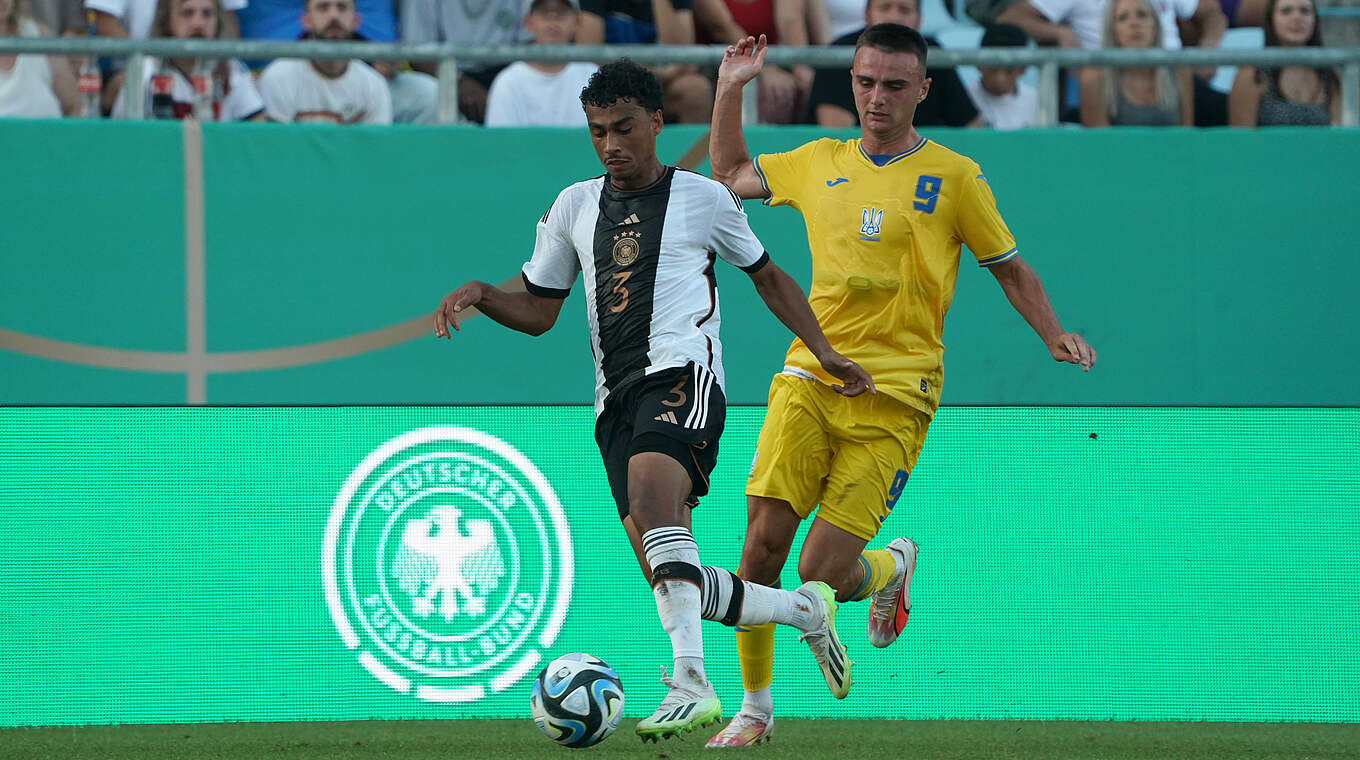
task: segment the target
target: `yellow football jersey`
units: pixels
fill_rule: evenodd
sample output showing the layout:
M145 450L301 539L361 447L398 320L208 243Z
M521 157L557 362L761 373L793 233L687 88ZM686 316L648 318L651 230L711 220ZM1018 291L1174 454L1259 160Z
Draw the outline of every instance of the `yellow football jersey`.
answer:
M954 291L962 243L967 245L982 266L998 264L1017 255L1014 239L996 208L994 197L976 162L926 139L878 167L863 150L859 139L844 141L824 137L789 152L759 155L753 164L769 196L768 205L791 205L803 214L813 262L809 302L832 346L864 367L880 390L932 416L939 403L943 373L943 325ZM795 339L786 356L787 370L835 383L800 339Z

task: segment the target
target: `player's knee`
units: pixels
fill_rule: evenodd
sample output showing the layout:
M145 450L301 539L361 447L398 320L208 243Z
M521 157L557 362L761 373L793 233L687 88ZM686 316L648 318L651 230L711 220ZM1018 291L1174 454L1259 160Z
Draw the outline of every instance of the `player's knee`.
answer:
M852 577L857 570L858 564L857 556L852 558L847 562L838 557L822 554L813 555L805 552L799 559L798 571L802 582L819 581L826 583L839 592L853 588L857 584Z
M743 550L738 574L742 579L765 585L773 584L779 578L779 573L786 561L790 548L787 543L772 536L763 536L753 532L748 534Z
M678 509L672 509L666 500L644 489L634 490L630 489L629 496L629 513L640 532L644 533L655 528L682 524Z

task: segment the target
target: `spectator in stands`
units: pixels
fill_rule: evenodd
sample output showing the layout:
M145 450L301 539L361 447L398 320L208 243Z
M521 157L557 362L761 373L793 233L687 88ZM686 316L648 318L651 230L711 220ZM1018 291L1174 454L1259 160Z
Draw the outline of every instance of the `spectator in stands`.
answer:
M493 82L488 93L485 124L489 127L514 126L585 126L585 118L579 95L597 69L596 64L585 62L551 62L521 61L511 64L501 71ZM579 8L574 0L534 0L523 22L535 44L564 45L573 43L579 21Z
M400 20L402 41L415 43L442 42L495 45L520 44L528 39L522 23L526 10L526 0L480 0L474 3L463 0L404 0ZM504 66L470 62L459 62L458 98L460 111L467 119L480 123L484 121L487 91L496 76ZM415 70L437 76L437 62L417 62L412 64Z
M78 109L75 75L66 56L18 55L0 55L0 118L59 118L64 115L74 115ZM28 16L23 0L0 0L0 36L15 36L24 37L51 36L51 30Z
M1174 73L1167 67L1132 68L1111 68L1090 66L1080 70L1082 124L1088 127L1121 126L1194 126L1193 91L1188 68L1179 68ZM1106 48L1156 48L1161 37L1160 20L1151 0L1109 0L1107 8L1103 37Z
M1019 0L1000 9L995 16L996 22L1018 25L1040 44L1095 49L1103 45L1107 0ZM1228 23L1217 0L1152 0L1161 27L1160 46L1166 49L1180 49L1183 45L1180 29L1183 24L1191 44L1201 47L1218 47ZM1222 125L1226 119L1224 96L1207 85L1215 71L1210 68L1196 73L1193 94L1198 123L1205 126ZM1075 105L1075 98L1065 98L1067 105Z
M1037 90L1021 80L1025 72L1024 66L998 67L978 66L979 78L966 82L965 87L972 101L978 109L983 125L1000 130L1008 130L1036 126L1039 122ZM1027 47L1030 41L1021 28L1010 25L992 25L985 30L980 45L984 47Z
M694 12L697 38L701 44L731 44L737 40L764 35L770 44L782 44L791 46L824 45L830 42L829 38L814 39L813 33L825 33L828 27L825 18L812 18L812 13L825 13L821 5L810 6L805 0L695 0ZM809 65L797 65L787 69L767 63L757 81L758 93L759 122L774 124L807 123L809 111L809 98L815 72Z
M157 0L85 0L85 9L95 12L95 31L98 36L143 39L148 38L157 9ZM218 36L222 38L239 38L239 25L235 13L247 6L247 0L221 0L222 12L218 22L221 30ZM122 58L108 59L108 67L103 86L103 108L108 111L123 85Z
M356 60L327 60L279 59L268 65L260 77L259 84L269 118L277 122L316 121L346 124L390 124L392 120L392 102L386 80L366 63ZM302 24L309 38L323 40L347 40L352 38L361 21L352 0L306 0Z
M394 61L372 61L369 65L387 81L392 108L392 123L431 124L438 122L438 81L436 77L426 73L406 68L404 62Z
M1102 46L1106 0L1018 0L999 10L994 17L995 22L1019 26L1040 44L1095 49ZM1181 49L1182 38L1178 21L1184 21L1192 43L1201 47L1217 47L1227 26L1227 20L1216 0L1153 0L1162 31L1160 45L1167 49Z
M301 0L250 0L249 5L237 13L239 21L241 39L253 39L295 40L305 35L300 20ZM362 21L356 32L356 38L381 42L395 42L398 38L398 24L394 0L356 0L355 8Z
M393 121L397 123L433 123L437 116L438 85L434 76L411 70L400 61L370 61L370 65L387 81L392 103ZM300 21L301 0L256 0L239 13L241 36L248 39L268 39L293 40L306 36ZM352 39L380 42L396 42L398 22L394 0L355 0L355 9L360 19L360 25ZM260 67L267 62L259 61L251 64Z
M979 127L981 123L978 112L953 68L929 67L925 74L931 82L926 99L917 106L913 123L918 126ZM859 125L853 96L851 79L848 68L817 69L811 100L814 122L824 127L841 128ZM919 0L868 0L864 12L866 27L882 23L894 23L916 30L920 24ZM855 46L862 29L836 39L832 45ZM938 41L927 37L925 42L932 47L939 47Z
M1049 46L1099 48L1101 41L1101 23L1106 0L971 0L967 9L969 15L983 24L1010 24L1020 28L1039 44Z
M1305 126L1340 125L1340 87L1336 73L1330 69L1301 66L1286 66L1275 70L1244 66L1239 67L1229 97L1229 123L1234 126ZM1314 0L1269 0L1266 7L1265 47L1302 47L1323 45Z
M192 78L201 65L210 67L213 120L221 121L264 120L264 103L249 71L239 60L204 62L190 58L170 59L165 69L172 82L173 117L180 120L193 113L195 96ZM195 39L216 39L221 32L221 0L159 0L149 35L154 38ZM112 109L113 118L121 118L126 112L125 94L119 91ZM159 61L149 60L144 69L144 79L148 84L161 67Z
M690 45L695 43L695 27L691 0L652 0L648 2L633 0L582 0L577 43L585 45L608 44L643 44ZM708 123L712 112L713 96L713 83L693 65L672 64L651 68L663 87L663 112L666 123Z
M29 0L27 7L30 16L42 26L51 30L56 36L83 36L87 34L87 20L83 0Z
M85 0L85 8L96 12L96 33L100 36L144 39L149 36L157 8L157 0ZM222 0L223 12L219 20L220 32L219 37L233 39L239 37L239 23L235 12L247 7L247 0Z
M859 0L809 0L815 2L821 3L824 7L828 22L828 36L831 41L862 28L864 21L864 12L863 3Z

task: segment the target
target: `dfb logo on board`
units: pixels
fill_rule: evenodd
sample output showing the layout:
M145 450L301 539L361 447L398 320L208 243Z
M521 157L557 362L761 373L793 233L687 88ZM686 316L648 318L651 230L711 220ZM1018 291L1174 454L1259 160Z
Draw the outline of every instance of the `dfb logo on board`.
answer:
M339 634L366 670L392 689L431 702L470 702L507 688L536 671L545 651L556 639L570 601L573 562L569 528L559 502L548 481L529 459L511 446L485 432L459 427L427 427L398 435L368 454L348 476L334 501L325 530L322 565L328 609Z

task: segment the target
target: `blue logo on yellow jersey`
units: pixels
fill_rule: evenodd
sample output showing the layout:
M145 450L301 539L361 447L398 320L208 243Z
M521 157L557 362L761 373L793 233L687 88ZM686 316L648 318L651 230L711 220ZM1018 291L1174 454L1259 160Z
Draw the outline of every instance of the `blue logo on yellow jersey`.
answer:
M862 210L860 234L860 239L870 241L878 241L881 230L883 215L883 210L870 207Z
M825 184L829 187L833 187L839 184L843 183L847 183L850 181L846 178L842 177L839 177L833 180L827 180Z

